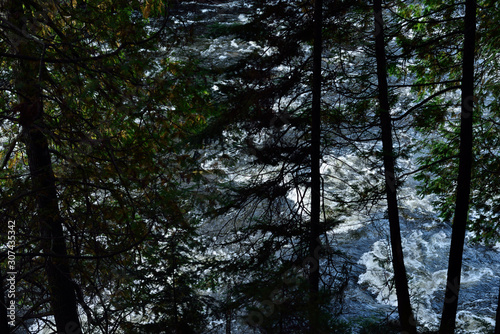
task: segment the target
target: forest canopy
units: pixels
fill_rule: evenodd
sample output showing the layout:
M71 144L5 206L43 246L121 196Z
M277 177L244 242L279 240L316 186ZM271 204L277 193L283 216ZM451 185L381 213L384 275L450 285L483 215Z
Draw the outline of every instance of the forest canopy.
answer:
M366 333L470 333L497 332L500 258L498 253L500 204L499 37L500 2L489 0L442 1L246 0L223 1L95 0L5 1L0 2L0 123L3 149L0 155L0 283L0 333Z

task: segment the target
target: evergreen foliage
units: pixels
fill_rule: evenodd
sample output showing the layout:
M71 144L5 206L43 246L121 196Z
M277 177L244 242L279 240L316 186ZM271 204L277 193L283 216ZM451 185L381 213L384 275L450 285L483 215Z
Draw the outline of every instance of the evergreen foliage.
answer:
M412 332L419 328L412 314L413 291L406 284L399 228L399 191L407 180L415 175L421 195L434 195L441 220L450 223L464 217L475 241L493 244L499 239L500 128L498 64L500 4L493 0L477 0L477 33L465 41L465 2L429 0L376 1L375 14L371 2L338 0L246 1L74 0L70 1L11 0L0 3L0 125L4 150L0 154L0 277L4 291L0 304L0 332L167 333L308 333L391 332L399 326L368 320L362 325L344 322L345 292L356 282L351 270L357 259L336 249L336 230L350 212L367 212L371 220L389 220L395 269L387 281L397 287L401 329ZM16 316L12 323L8 317L9 273L16 271ZM449 268L461 261L464 230L455 224L454 246ZM453 331L455 309L443 317L442 332ZM404 159L417 160L417 170L405 170ZM465 45L475 39L474 60ZM12 226L15 220L15 246L9 246ZM468 123L466 110L474 105L474 118ZM471 181L463 175L468 162L471 168ZM472 137L472 160L465 154ZM460 285L446 287L458 296Z

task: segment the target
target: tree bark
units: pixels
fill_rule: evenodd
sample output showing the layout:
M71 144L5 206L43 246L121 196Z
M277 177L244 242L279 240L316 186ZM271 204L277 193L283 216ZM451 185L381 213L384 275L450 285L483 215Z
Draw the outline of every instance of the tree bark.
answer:
M462 69L463 67L462 82L461 115L459 165L454 221L453 221L447 280L443 310L440 327L440 333L453 333L455 329L455 322L457 310L461 275L462 260L469 206L470 188L472 164L473 124L474 65L476 18L476 0L466 0L465 20L463 54Z
M374 0L374 7L375 31L375 43L379 97L379 116L382 135L383 153L383 161L385 173L385 187L387 199L390 230L390 236L392 251L392 262L394 270L394 276L400 321L403 332L416 333L416 323L411 306L401 241L397 194L395 172L395 159L393 151L392 130L388 92L387 73L384 33L384 23L382 13L382 0Z
M25 31L26 18L31 15L29 6L20 1L10 1L5 4L10 23L19 30L12 33L13 48L19 57L17 67L15 71L15 87L20 102L14 109L19 115L19 122L22 126L22 140L25 144L33 192L37 206L36 215L34 219L38 224L42 251L46 258L45 267L49 287L51 308L54 316L58 333L73 334L81 334L81 327L78 315L75 288L70 273L70 269L63 227L63 219L60 213L56 189L56 185L47 138L43 132L43 106L40 74L44 65L40 54L43 54L42 46L25 35L18 33ZM23 56L35 56L40 61L24 60Z
M320 171L321 149L321 95L322 75L321 71L322 51L322 0L316 0L314 7L314 29L313 62L312 103L311 146L311 216L309 240L309 258L310 262L309 283L309 311L310 333L319 333L320 329L319 284L320 282L320 260L319 258L321 246L320 238L321 230L320 216L321 208L321 180Z
M33 192L36 198L37 208L37 215L43 252L46 256L45 268L51 295L51 304L55 319L58 333L76 334L81 332L77 308L77 303L74 284L71 278L63 228L63 220L59 212L55 181L50 156L47 139L40 129L33 126L27 130L24 137L27 153Z

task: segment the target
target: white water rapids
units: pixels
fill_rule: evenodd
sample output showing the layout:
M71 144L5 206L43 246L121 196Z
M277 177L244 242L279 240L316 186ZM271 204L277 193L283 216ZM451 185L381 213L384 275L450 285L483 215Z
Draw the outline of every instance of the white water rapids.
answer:
M342 317L350 322L361 322L368 318L376 319L397 318L397 301L391 281L393 274L389 241L388 221L384 219L385 203L381 201L370 213L360 212L348 212L342 217L342 223L328 234L331 246L344 252L352 261L350 280L346 293ZM451 227L449 222L443 222L432 207L432 197L418 197L415 188L418 183L410 178L398 192L400 210L402 241L413 309L421 331L437 330L443 304L450 243ZM465 245L457 321L457 333L484 333L491 332L493 328L500 282L500 254L497 248L469 243ZM322 169L326 192L348 192L349 188L346 183L355 183L367 178L377 179L381 176L376 171L363 167L363 163L357 156L345 155L326 162ZM225 61L237 54L254 51L256 45L243 43L230 39L220 38L216 43L210 42L201 54ZM232 7L245 2L236 2L217 5L205 5L215 13L222 12L227 16L221 17L219 13L207 19L207 23L216 20L222 22L247 21L247 17L242 14L229 19ZM414 161L404 161L406 172L416 169ZM331 203L331 208L335 210L335 203ZM290 200L297 202L293 195ZM345 166L356 166L351 169Z
M413 309L421 331L437 330L444 301L444 293L451 235L451 225L440 220L432 207L429 197L420 197L416 194L414 181L409 180L406 186L401 188L399 193L402 242ZM362 216L357 212L347 223L341 224L331 237L335 245L348 254L356 264L352 268L351 281L345 297L344 317L352 322L366 318L382 319L386 317L392 319L397 317L397 301L394 287L391 280L393 275L389 237L388 223L386 219L365 219L365 223L360 224ZM464 252L457 320L457 333L488 333L493 330L500 280L500 254L497 248L470 243L471 235L468 234Z

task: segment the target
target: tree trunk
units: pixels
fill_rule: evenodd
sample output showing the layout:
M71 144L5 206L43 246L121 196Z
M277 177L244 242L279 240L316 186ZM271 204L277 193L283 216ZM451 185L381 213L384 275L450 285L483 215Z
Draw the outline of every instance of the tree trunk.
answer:
M322 0L316 0L314 10L314 38L313 61L312 106L311 150L311 216L309 240L309 259L310 263L309 282L309 311L310 333L319 333L320 321L319 293L320 271L320 266L319 251L321 248L320 236L321 232L320 217L321 205L321 180L320 171L321 149L320 144L321 122L321 93L322 75L321 71L322 41Z
M45 266L51 297L51 304L55 319L58 333L76 334L81 333L74 284L71 278L63 229L63 221L59 211L54 177L47 140L45 136L39 128L33 126L26 130L24 138L27 152L33 192L36 196L37 210L37 219L39 226L43 253L47 256Z
M374 7L375 29L375 41L379 98L380 107L379 112L382 136L383 152L383 159L385 174L385 186L387 199L390 230L390 235L392 251L394 274L400 321L403 331L409 333L416 333L416 322L412 311L409 293L401 241L397 196L395 172L395 159L393 151L392 130L388 93L386 56L385 52L384 29L384 23L382 15L382 5L381 0L374 0Z
M77 308L77 303L74 284L71 278L68 257L63 229L63 219L59 210L55 177L53 171L47 138L44 133L42 91L40 85L40 77L44 64L39 54L43 54L42 46L25 35L25 29L24 25L31 14L29 6L20 1L9 1L6 5L9 21L16 29L12 34L13 47L19 56L18 65L15 71L15 88L20 100L18 106L13 109L19 113L19 122L22 126L22 140L25 144L29 167L33 193L37 204L37 210L34 219L38 224L42 251L45 257L45 269L49 286L51 307L54 315L58 333L75 334L82 333ZM41 59L40 61L32 61L21 58L24 56L33 56Z
M471 175L472 163L473 121L472 117L473 111L474 71L475 31L476 29L476 0L466 0L465 24L462 68L463 66L461 109L460 147L459 158L459 171L457 183L457 188L454 219L452 229L451 243L444 304L440 327L440 333L453 333L455 329L455 324L460 286L462 259L468 215Z

